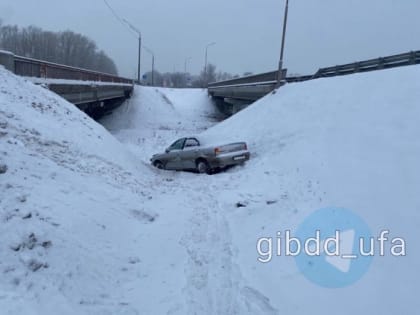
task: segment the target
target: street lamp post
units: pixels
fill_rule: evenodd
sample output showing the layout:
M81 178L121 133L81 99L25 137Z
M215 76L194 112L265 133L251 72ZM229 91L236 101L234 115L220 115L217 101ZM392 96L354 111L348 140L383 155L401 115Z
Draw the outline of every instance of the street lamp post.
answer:
M141 76L141 50L142 42L141 44L142 39L141 36L141 32L129 22L125 19L122 20L132 29L132 30L138 34L138 40L139 44L138 51L138 84L140 84Z
M184 72L187 73L187 67L188 61L192 59L192 57L189 57L185 59L184 66Z
M209 47L215 45L216 43L214 42L212 42L206 45L205 54L205 58L204 75L204 82L205 80L204 84L205 86L203 87L207 87L208 82L207 65L208 49Z
M155 56L153 53L152 58L152 86L154 86L154 68L155 60Z
M138 84L140 84L141 76L141 33L139 33L139 39L138 56Z
M144 49L152 55L152 86L154 86L154 70L155 56L154 52L145 46L143 46Z
M281 46L280 57L278 70L277 79L277 87L279 87L283 78L283 64L284 50L285 44L286 32L288 13L288 8L289 0L286 0L285 12L284 14L283 29Z
M105 4L109 9L117 20L122 24L127 26L131 29L136 33L138 34L138 40L139 44L138 53L138 67L137 71L138 73L137 77L138 81L138 84L140 84L141 74L140 68L141 66L141 32L135 27L125 19L121 18L107 1L108 0L103 0Z
M187 67L188 61L192 59L192 57L189 57L185 59L184 65L184 69L185 83L186 87L190 86L189 85L189 83L188 80L189 82L187 71Z

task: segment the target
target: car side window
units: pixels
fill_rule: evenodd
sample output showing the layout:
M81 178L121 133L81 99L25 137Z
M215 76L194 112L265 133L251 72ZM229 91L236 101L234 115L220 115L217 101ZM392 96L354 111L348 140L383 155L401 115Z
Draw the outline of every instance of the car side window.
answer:
M195 147L199 146L199 142L195 139L194 138L190 138L186 140L185 144L185 148Z
M185 138L181 138L183 139L180 139L176 141L168 148L170 150L168 151L178 150L182 150L184 146Z

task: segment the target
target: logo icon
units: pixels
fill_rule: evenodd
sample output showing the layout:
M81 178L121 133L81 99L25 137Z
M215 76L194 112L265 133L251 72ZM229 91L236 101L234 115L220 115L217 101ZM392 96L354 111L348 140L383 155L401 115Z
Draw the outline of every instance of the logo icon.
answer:
M298 255L295 257L298 268L307 279L320 286L330 288L338 288L347 286L352 284L359 280L367 271L373 258L373 255L364 255L364 247L368 247L372 238L369 227L361 218L349 210L340 208L324 208L316 211L306 218L296 231L296 240L305 240L305 250L300 250Z

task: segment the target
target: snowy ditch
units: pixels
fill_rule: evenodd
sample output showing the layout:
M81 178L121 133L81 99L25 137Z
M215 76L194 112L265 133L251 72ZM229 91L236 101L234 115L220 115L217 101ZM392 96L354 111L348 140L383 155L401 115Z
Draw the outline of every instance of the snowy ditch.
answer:
M288 85L279 93L268 96L223 122L203 90L183 89L137 88L133 97L111 115L103 118L100 125L51 92L0 69L0 213L1 217L0 270L0 310L12 314L320 314L326 309L339 308L342 314L367 313L411 313L420 306L415 294L419 275L416 268L420 256L414 245L417 239L416 227L420 224L418 188L420 187L418 125L420 92L416 84L420 78L420 67L413 67ZM332 206L343 207L360 217L375 236L384 228L405 239L408 251L404 257L373 257L367 270L357 281L339 289L326 288L310 280L300 266L306 264L284 255L265 263L259 262L258 239L276 236L278 231L296 230L319 209ZM253 157L246 164L212 176L157 170L150 165L149 158L178 138L198 134L204 139L214 142L247 141ZM348 262L343 270L352 270Z

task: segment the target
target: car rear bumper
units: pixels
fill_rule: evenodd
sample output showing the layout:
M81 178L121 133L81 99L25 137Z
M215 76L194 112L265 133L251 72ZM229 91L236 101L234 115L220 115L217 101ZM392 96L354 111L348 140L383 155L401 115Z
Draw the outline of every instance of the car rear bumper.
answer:
M218 155L209 161L210 167L213 168L222 168L227 166L239 164L243 163L248 160L249 160L250 156L250 152L248 151L238 151L234 152L226 153Z

